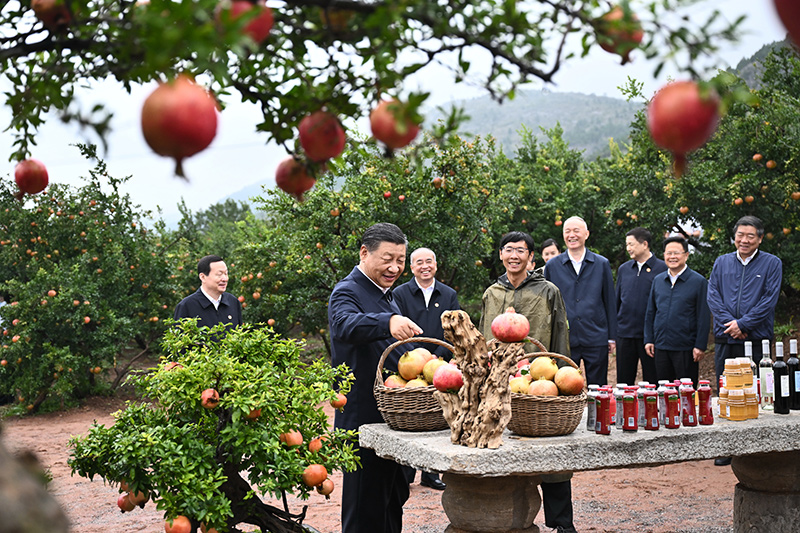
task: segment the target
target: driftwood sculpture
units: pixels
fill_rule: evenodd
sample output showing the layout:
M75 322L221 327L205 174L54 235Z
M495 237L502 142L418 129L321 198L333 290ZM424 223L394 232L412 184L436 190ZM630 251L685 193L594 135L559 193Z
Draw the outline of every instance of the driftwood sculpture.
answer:
M463 311L446 311L441 318L445 337L454 347L453 357L463 376L464 384L457 394L440 392L434 393L443 408L444 416L451 429L451 442L469 447L496 449L502 444L502 434L511 419L511 395L508 383L510 374L517 362L525 356L523 343L499 343L493 339L489 344L471 321L467 313Z

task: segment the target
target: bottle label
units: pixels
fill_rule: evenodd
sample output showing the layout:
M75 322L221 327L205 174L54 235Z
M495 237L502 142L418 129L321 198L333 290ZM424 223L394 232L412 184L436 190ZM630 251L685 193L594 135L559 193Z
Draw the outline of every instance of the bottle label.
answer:
M762 372L761 382L762 380L762 392L767 395L774 395L774 374L772 369L764 369Z
M789 387L790 383L788 375L780 375L780 382L781 387L780 396L783 397L790 397L790 391Z
M800 391L800 371L795 371L794 380L795 382L794 387L794 391Z

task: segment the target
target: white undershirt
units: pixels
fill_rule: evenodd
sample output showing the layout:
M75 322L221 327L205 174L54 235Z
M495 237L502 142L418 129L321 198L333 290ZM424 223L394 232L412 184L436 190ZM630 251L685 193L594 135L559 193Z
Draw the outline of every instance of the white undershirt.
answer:
M683 269L676 275L674 277L668 269L668 273L672 286L674 286L677 280L682 273L687 269L688 265L684 265Z
M573 259L572 255L568 253L571 262L576 275L579 275L582 264L585 258L586 253L586 249L584 247L581 257L577 260Z
M415 281L422 292L424 296L426 308L429 306L429 303L433 293L435 285L435 278L429 287L426 288L421 286L415 277Z
M210 302L214 305L215 309L219 310L218 309L221 299L222 294L220 294L220 297L216 300L212 298L209 294L204 291L202 287L201 288L201 292L207 297Z
M739 261L745 266L747 266L750 261L754 258L758 250L755 250L751 255L744 259L741 256L737 250L736 255Z

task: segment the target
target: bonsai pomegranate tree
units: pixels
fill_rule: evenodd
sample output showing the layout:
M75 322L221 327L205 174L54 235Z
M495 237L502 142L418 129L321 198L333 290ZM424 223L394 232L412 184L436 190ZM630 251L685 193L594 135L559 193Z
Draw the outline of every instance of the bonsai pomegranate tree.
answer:
M225 334L223 325L200 329L194 319L169 328L163 339L164 356L157 367L129 378L143 398L115 414L116 422L109 428L95 423L85 435L71 439L72 454L68 462L74 473L93 479L96 475L134 495L164 511L165 521L189 519L193 531L202 524L221 532L230 531L239 524L251 524L271 533L315 531L304 526L305 509L276 508L261 501L259 495L270 494L281 500L287 491L305 500L312 490L331 491L332 484L326 474L335 470L353 470L357 465L353 450L354 433L330 428L322 406L349 390L352 377L346 367L333 368L320 358L308 364L301 361L302 343L281 339L262 325L243 326ZM212 406L207 401L207 389L214 389L219 400Z

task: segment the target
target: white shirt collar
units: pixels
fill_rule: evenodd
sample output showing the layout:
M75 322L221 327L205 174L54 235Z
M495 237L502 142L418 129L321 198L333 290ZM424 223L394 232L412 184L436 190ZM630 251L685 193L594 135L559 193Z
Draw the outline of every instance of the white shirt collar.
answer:
M214 299L207 293L203 290L202 285L200 289L200 291L207 297L210 302L214 305L215 309L218 309L221 300L222 292L217 300Z
M673 284L673 287L677 280L680 276L688 267L688 265L684 265L683 269L676 275L674 277L669 270L667 272L670 279L672 286Z
M414 280L417 285L422 292L425 300L426 307L428 306L433 292L435 287L436 282L435 278L429 287L425 288L421 286L416 278Z
M573 259L572 255L567 250L567 254L570 260L577 276L579 274L582 264L585 259L586 255L586 248L584 247L582 254L578 260Z
M736 253L736 257L744 266L748 265L751 260L755 257L758 252L757 248L752 254L745 259L742 258L737 249Z
M385 293L390 289L388 288L384 288L379 285L373 280L361 269L360 264L356 266L362 274L376 286L376 287L380 289L383 294L387 294Z
M644 261L640 262L637 261L636 263L638 267L638 269L640 272L642 268L651 257L653 257L653 253L651 251L650 254Z

